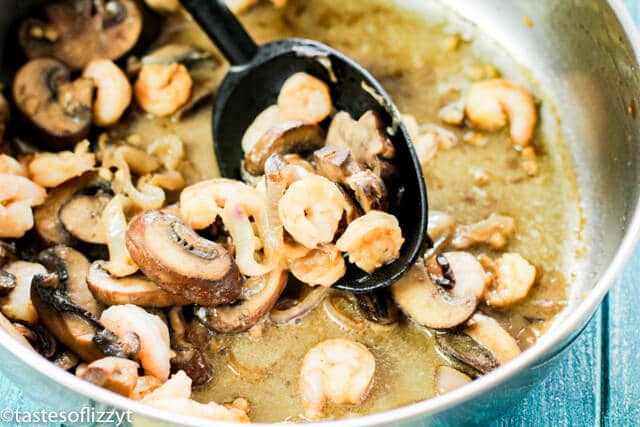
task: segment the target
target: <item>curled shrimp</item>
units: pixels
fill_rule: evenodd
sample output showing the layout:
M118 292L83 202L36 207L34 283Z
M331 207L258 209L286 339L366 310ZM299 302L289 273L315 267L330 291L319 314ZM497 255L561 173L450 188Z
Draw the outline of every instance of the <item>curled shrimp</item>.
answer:
M151 406L164 410L186 415L217 420L244 422L250 421L245 408L241 408L239 404L233 404L228 407L212 402L204 404L191 399L191 387L192 381L182 369L170 377L171 378L159 387L147 394L142 398L142 402Z
M373 210L350 223L344 233L336 242L337 248L349 255L349 261L355 264L361 269L370 273L383 265L392 261L398 257L400 248L404 242L397 218L385 212Z
M510 123L510 134L512 142L521 147L525 147L532 141L537 123L537 112L534 99L526 89L505 79L492 79L474 83L470 87L466 100L465 111L467 116L473 125L487 131L498 130Z
M111 330L122 339L129 333L135 333L139 341L139 349L136 358L140 363L146 374L151 375L163 381L168 379L170 371L170 360L173 355L170 345L168 326L157 316L149 313L140 307L131 304L111 306L102 312L100 320L105 327Z
M187 224L194 229L203 229L213 224L218 216L222 214L222 210L225 206L227 201L230 196L244 189L252 188L241 182L223 178L216 178L203 181L187 187L181 192L180 199L180 215Z
M320 246L312 250L307 254L294 260L290 264L290 271L299 280L312 286L321 285L319 286L330 287L346 274L346 265L341 253L332 243L318 245Z
M8 155L4 154L0 154L0 173L5 174L12 175L16 175L25 177L29 176L26 167L16 159Z
M280 218L285 229L295 240L308 248L315 248L318 244L332 242L346 206L345 197L338 187L331 181L321 176L314 174L308 174L300 180L293 183L283 195L278 206Z
M299 382L306 418L316 419L322 416L328 400L336 404L359 404L365 400L373 384L375 369L375 358L364 345L348 339L339 338L323 341L308 351L303 360L300 372Z
M27 231L33 227L34 223L33 213L31 208L44 203L46 196L46 192L43 187L22 176L0 173L0 238L18 238L23 236Z
M29 173L33 181L44 187L55 187L73 178L81 175L85 172L93 168L96 162L95 154L89 151L89 141L85 140L77 144L73 152L69 151L65 151L56 153L41 152L36 154L28 166Z
M111 126L118 122L120 118L131 102L132 94L131 86L127 77L123 71L115 64L111 60L105 59L94 59L88 63L83 72L83 77L92 79L96 87L96 97L93 106L93 120L95 125L103 127Z
M286 80L281 89L278 98L279 115L281 120L299 120L310 123L318 123L328 117L332 109L332 103L329 88L322 80L303 72L299 72L292 75Z
M269 223L267 212L267 204L264 195L251 187L247 186L229 197L222 212L222 220L234 243L236 250L236 262L241 273L250 276L260 276L269 272L278 266L282 258L282 229ZM256 261L256 251L260 246L256 242L256 230L263 247L264 255L262 261ZM252 217L255 223L255 228L251 221Z
M173 114L185 104L190 99L193 82L191 77L187 69L184 65L176 63L169 64L143 64L140 71L139 76L134 85L134 89L135 97L138 103L146 112L159 116L167 116Z

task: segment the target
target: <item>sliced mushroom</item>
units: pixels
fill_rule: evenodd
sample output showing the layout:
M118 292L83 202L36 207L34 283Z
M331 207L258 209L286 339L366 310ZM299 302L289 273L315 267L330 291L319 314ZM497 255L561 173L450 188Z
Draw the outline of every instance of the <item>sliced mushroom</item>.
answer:
M388 194L387 189L381 177L369 170L363 169L357 161L355 161L349 148L342 146L327 146L313 152L313 156L317 172L333 181L344 185L352 191L357 201L365 212L376 209L381 210L385 210L387 206L387 198Z
M104 267L105 261L96 261L92 263L87 276L87 283L94 296L101 302L107 305L113 305L132 304L143 307L167 307L177 305L184 305L189 304L189 300L179 295L167 292L159 287L152 281L141 274L137 274L122 278L117 278L111 275Z
M7 271L1 269L0 274L0 296L6 296L15 289L17 284L15 275Z
M196 308L195 312L197 317L207 326L216 331L224 333L236 333L248 330L267 314L274 306L285 287L287 282L287 275L286 270L275 270L263 276L253 277L245 281L243 289L244 300L236 304L208 308Z
M67 349L65 349L55 354L51 361L55 365L59 367L64 370L68 371L76 367L80 362L79 357L74 353Z
M76 373L78 377L116 393L128 397L135 387L138 379L138 363L134 361L118 357L105 357L92 362L83 369L78 369Z
M398 307L394 301L392 300L390 292L385 287L384 289L362 294L356 294L359 308L368 320L383 325L390 325L398 322L400 315Z
M181 295L194 303L205 306L214 306L234 302L240 295L243 281L234 260L222 245L205 239L201 237L176 216L155 211L149 211L138 215L131 220L127 232L126 244L131 257L144 273L160 287L169 292Z
M65 294L72 302L77 304L97 317L100 315L103 307L95 298L88 287L86 279L90 267L90 263L84 255L75 249L62 245L58 245L41 252L38 256L38 261L42 264L51 272L56 273L62 283Z
M288 297L279 299L271 311L269 317L271 321L278 326L283 326L297 322L309 314L322 303L331 289L320 286L314 288L303 285L299 287L307 292L301 292L301 295L295 298Z
M91 106L93 91L93 83L91 79L80 78L74 81L70 81L70 70L61 62L52 58L40 58L29 61L16 74L13 87L13 94L14 100L21 114L35 127L38 138L45 142L53 148L57 149L70 147L87 136L90 129L92 114Z
M482 373L486 373L511 360L521 353L520 349L515 339L493 318L480 313L476 313L461 332L450 332L436 335L437 343L445 353Z
M113 196L113 192L109 183L104 181L100 181L92 184L78 191L70 198L62 204L58 212L59 221L63 226L66 231L74 237L82 241L93 244L107 244L107 238L101 219L102 212Z
M246 153L244 164L245 169L251 174L255 176L263 174L265 162L271 155L276 154L301 153L313 151L320 148L324 145L324 132L320 126L300 121L287 121L278 123L261 136L259 140L251 150Z
M38 314L32 303L30 296L30 290L32 278L36 275L41 274L46 274L46 268L40 264L22 261L14 261L5 266L3 272L10 274L15 278L15 287L7 296L0 298L0 309L7 317L13 321L20 321L28 324L33 325L38 321Z
M383 180L379 176L369 170L365 170L354 174L346 179L346 185L352 190L357 201L365 212L369 212L373 210L386 210L388 206L388 192Z
M51 245L60 244L69 245L73 245L78 242L64 227L59 219L59 213L61 206L71 198L76 193L89 185L97 179L97 174L94 172L89 172L50 190L44 204L35 208L34 213L35 229L45 245Z
M463 323L473 315L478 303L478 298L472 295L459 297L453 295L443 288L434 284L429 275L426 268L422 262L418 262L390 288L396 302L405 313L420 325L436 329L446 329L453 328Z
M57 351L57 342L54 336L39 324L28 327L19 323L15 323L14 326L30 343L36 351L46 358L51 359Z
M368 168L386 180L395 174L395 170L390 163L380 158L394 158L395 149L382 127L381 121L375 112L369 110L357 121L353 120L347 112L338 112L334 117L327 133L326 145L346 147L350 149L355 159L361 166Z
M193 385L202 385L208 382L212 377L212 371L199 348L187 341L185 335L186 327L184 318L180 307L173 307L169 313L169 320L171 335L172 348L176 354L171 360L171 368L172 372L184 371L192 380Z
M473 370L469 373L476 377L478 372L484 374L498 367L499 363L491 352L469 336L459 331L449 331L451 332L439 333L435 335L439 349L446 355Z
M8 333L12 336L19 342L29 348L35 351L29 342L24 336L16 327L13 323L6 318L1 312L0 314L0 328L4 329Z
M378 162L375 161L375 156L379 156L389 160L395 156L395 148L386 133L382 122L379 116L373 110L369 110L362 115L358 120L358 123L366 129L368 143L366 146L366 152L363 153L363 160L368 161L367 165L370 167L375 168ZM369 163L373 160L373 164Z
M103 326L96 316L71 300L66 293L64 282L54 273L52 274L34 276L31 287L31 299L45 327L60 341L86 362L91 362L106 356L128 357L137 352L137 344L134 338L129 342L122 341L111 331Z
M71 69L80 70L91 60L97 58L118 59L134 47L142 31L142 16L134 0L71 0L48 3L43 9L49 21L45 22L34 19L27 19L21 26L19 32L19 41L27 56L33 58L44 56L52 56L67 64Z
M8 242L0 240L0 267L5 265L7 262L12 261L17 259L17 250L15 242Z
M473 246L481 244L487 244L494 249L501 249L507 244L507 240L515 232L515 220L511 217L492 213L488 218L473 224L458 226L454 235L451 241L452 246L456 249L466 249Z

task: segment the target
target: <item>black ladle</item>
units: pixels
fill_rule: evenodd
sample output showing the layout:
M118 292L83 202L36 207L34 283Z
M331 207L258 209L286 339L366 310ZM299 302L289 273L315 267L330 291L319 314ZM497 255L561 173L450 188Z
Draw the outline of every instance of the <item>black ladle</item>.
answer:
M244 132L259 113L276 102L279 91L285 80L296 72L306 72L326 82L330 86L332 100L336 110L348 111L355 119L370 109L376 111L386 126L393 131L390 136L396 148L396 154L393 162L400 172L399 185L391 192L396 202L391 204L390 213L398 218L405 240L398 259L370 274L350 265L346 275L333 287L353 292L362 293L391 285L413 264L422 251L427 231L427 195L421 167L406 129L400 122L398 111L383 88L365 69L343 54L321 43L305 39L285 39L257 46L222 0L181 0L182 4L214 42L230 63L231 68L218 89L214 109L213 127L214 147L221 173L225 177L240 179L240 165L243 155L241 141Z

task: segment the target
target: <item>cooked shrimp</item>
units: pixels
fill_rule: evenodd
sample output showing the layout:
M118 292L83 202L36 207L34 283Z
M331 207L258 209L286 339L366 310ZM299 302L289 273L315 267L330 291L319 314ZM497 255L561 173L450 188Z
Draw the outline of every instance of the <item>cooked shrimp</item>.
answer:
M162 385L144 396L141 401L144 403L157 408L185 415L194 416L216 420L243 422L249 422L250 420L245 410L233 405L228 408L215 402L211 402L204 404L191 399L191 379L186 375L184 371L179 371Z
M27 170L24 165L14 158L5 154L0 154L0 173L2 174L15 175L20 176L27 177Z
M22 176L0 173L0 238L18 238L23 236L27 231L33 227L34 223L33 215L31 207L39 205L43 203L46 197L46 191L41 186Z
M404 242L397 218L385 212L373 210L349 224L343 235L336 242L337 248L349 255L349 261L355 264L361 269L370 273L383 265L395 260L399 255L400 248Z
M290 271L299 280L312 286L320 285L328 288L338 281L346 272L346 265L341 253L334 244L328 243L320 245L304 256L293 260L290 264Z
M191 227L197 230L206 228L215 222L216 218L220 215L229 197L244 188L251 188L242 182L223 178L216 178L206 181L202 181L187 187L181 192L180 199L180 215L185 222Z
M28 166L29 174L34 182L45 187L55 187L71 179L81 175L85 172L93 168L96 162L95 154L89 150L89 141L85 140L77 144L73 152L69 151L65 151L56 153L42 152L36 153L33 159Z
M113 276L120 277L131 275L138 271L138 267L131 257L126 246L127 219L124 212L130 207L130 200L120 194L116 194L104 208L102 214L101 219L107 239L107 243L110 259L104 266Z
M336 232L346 206L346 199L336 184L325 178L315 174L308 174L300 180L293 183L283 195L278 206L280 219L286 230L295 240L309 248L315 248L318 244L332 241Z
M507 244L508 238L515 232L515 220L511 217L492 213L488 218L473 224L458 226L452 239L451 243L454 248L459 249L466 249L475 245L483 244L487 244L494 249L501 249Z
M121 69L109 59L94 59L87 64L83 72L83 77L92 79L96 88L96 96L93 105L93 121L95 125L103 127L111 126L118 122L124 112L131 102L132 94L131 86L127 77Z
M447 252L443 254L448 262L455 279L455 284L450 291L451 295L462 297L473 295L479 298L483 295L487 279L487 275L479 261L472 255L466 252Z
M136 305L127 304L125 305L115 305L104 310L100 318L105 327L111 330L121 338L132 332L136 334L139 340L139 350L136 358L142 366L146 374L152 375L163 381L168 380L170 369L170 360L173 356L173 352L170 347L169 333L167 325L157 316L149 313Z
M505 253L500 258L495 261L494 273L495 277L493 282L485 294L485 299L488 304L495 307L504 307L525 299L535 281L536 273L536 268L520 255L516 253Z
M526 89L505 79L492 79L472 84L466 99L465 110L467 116L473 125L487 131L498 130L510 123L510 134L512 142L521 147L525 147L532 141L537 123L537 112L534 99Z
M373 384L375 371L375 359L369 350L363 345L348 339L338 338L321 342L308 351L302 362L299 381L306 417L310 419L317 419L322 416L328 400L336 404L360 404L365 400Z
M167 116L173 114L189 100L191 93L193 82L191 77L187 69L184 65L176 63L170 64L143 64L140 71L139 76L134 85L134 89L135 97L138 103L146 112L159 116Z
M267 203L264 195L251 187L246 186L230 196L226 203L221 215L225 227L229 232L234 243L236 251L236 262L241 273L250 276L260 276L269 272L278 266L282 258L282 228L271 224L267 216ZM264 257L260 262L256 260L255 253L259 245L256 245L256 229L263 246ZM255 221L255 229L252 223L251 218Z
M518 356L521 352L517 342L494 318L477 312L472 316L463 332L472 338L486 348L489 349L500 365L504 364Z
M328 117L332 109L332 103L329 88L323 81L309 74L303 72L299 72L292 75L286 80L281 89L278 98L279 115L281 120L299 120L311 123L318 123Z

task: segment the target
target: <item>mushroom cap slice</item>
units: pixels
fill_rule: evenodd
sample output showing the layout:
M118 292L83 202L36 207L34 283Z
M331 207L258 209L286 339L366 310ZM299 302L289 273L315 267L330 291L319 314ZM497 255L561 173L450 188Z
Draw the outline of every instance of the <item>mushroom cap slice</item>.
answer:
M68 246L77 243L76 239L66 230L60 221L58 216L61 206L76 193L97 179L97 174L92 171L86 173L79 177L66 182L59 186L49 190L45 203L34 208L34 216L35 228L39 236L43 241L47 245L63 244Z
M189 300L179 295L167 292L159 287L152 281L140 274L135 275L122 278L114 278L104 267L105 261L96 261L92 263L87 276L87 283L89 288L97 299L101 302L107 305L117 305L132 304L143 307L167 307L177 305L185 305L190 303Z
M52 58L37 58L28 62L20 68L15 77L13 88L13 95L15 103L22 115L35 126L38 137L52 147L57 149L71 147L89 134L92 116L93 81L89 79L79 78L71 83L69 69L61 62Z
M93 361L83 369L79 368L75 375L87 381L124 396L128 397L135 387L139 376L138 373L139 364L137 362L123 358L110 356Z
M15 288L5 296L0 298L0 309L5 316L14 321L20 321L32 325L36 324L38 320L38 314L31 301L30 294L31 281L34 276L40 274L46 274L46 269L41 264L23 261L13 261L4 267L2 273L12 275L15 281Z
M19 42L29 58L52 56L62 61L75 71L81 69L91 60L97 58L118 59L134 47L142 31L142 16L134 0L72 0L70 1L57 1L48 4L44 9L48 22L32 19L25 20L19 29ZM100 10L96 11L94 4L99 6ZM36 37L43 33L44 37Z
M114 195L108 182L99 182L88 186L78 191L70 198L62 204L58 212L59 219L66 231L76 238L84 242L95 244L107 244L107 237L101 219L102 212Z
M433 283L423 263L419 261L399 280L391 286L392 295L396 302L405 313L420 325L436 329L446 329L453 328L463 323L473 315L479 300L473 295L458 297L454 296L441 287Z
M481 373L486 374L499 366L500 364L492 353L487 349L468 335L458 331L449 331L451 332L440 333L436 334L436 341L440 349L447 355L467 365Z
M97 317L74 302L65 293L64 284L56 273L45 275L34 275L31 286L31 300L38 313L43 324L56 338L86 362L90 362L108 355L125 357L129 355L129 350L118 338L113 332L105 328L100 322ZM134 343L133 348L137 347Z
M61 280L65 294L71 301L98 318L103 308L88 288L86 277L90 268L90 264L87 258L81 253L73 248L62 245L58 245L41 252L38 256L38 261L44 265L50 271L55 273Z
M437 392L441 395L449 392L461 387L473 380L466 374L448 366L439 366L436 371L436 377L435 379Z
M302 153L316 150L324 146L324 132L322 128L316 124L306 123L302 121L284 121L276 124L264 134L245 156L244 166L247 172L255 176L264 174L264 166L267 159L274 154Z
M209 308L195 308L195 315L207 326L216 331L224 333L236 333L248 330L269 312L273 308L284 289L287 282L287 271L277 269L265 275L251 278L246 281L243 290L247 297L240 303Z
M492 317L477 312L468 322L462 331L450 332L436 335L436 341L442 350L449 355L482 373L486 373L509 361L518 356L521 352L516 340Z
M180 295L197 304L205 306L214 306L234 302L240 296L243 281L235 262L223 246L203 238L176 216L155 211L150 211L139 214L131 220L127 231L126 240L127 248L132 258L143 273L160 287L168 292Z

